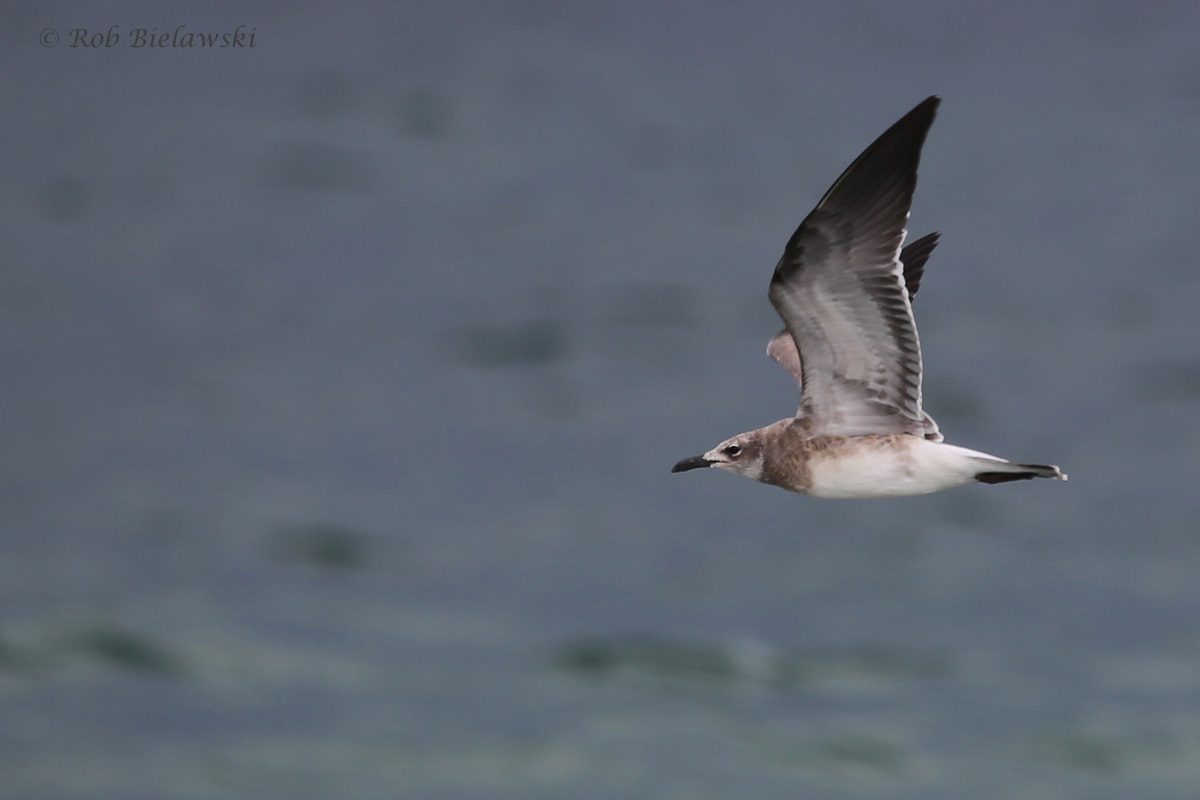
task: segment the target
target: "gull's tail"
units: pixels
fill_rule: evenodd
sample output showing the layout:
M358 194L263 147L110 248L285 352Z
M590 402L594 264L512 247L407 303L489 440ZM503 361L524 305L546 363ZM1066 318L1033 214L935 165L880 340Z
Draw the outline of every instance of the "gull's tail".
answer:
M1061 471L1059 467L1052 465L1023 464L1007 462L987 463L985 469L974 476L975 480L982 483L993 484L1037 478L1067 480L1068 476Z

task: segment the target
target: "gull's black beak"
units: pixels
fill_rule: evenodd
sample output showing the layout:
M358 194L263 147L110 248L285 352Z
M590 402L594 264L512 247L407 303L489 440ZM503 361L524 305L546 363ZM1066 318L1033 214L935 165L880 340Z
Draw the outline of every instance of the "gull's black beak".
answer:
M674 473L686 471L699 468L704 468L710 466L713 462L709 461L703 456L696 456L683 459L672 467L671 472Z

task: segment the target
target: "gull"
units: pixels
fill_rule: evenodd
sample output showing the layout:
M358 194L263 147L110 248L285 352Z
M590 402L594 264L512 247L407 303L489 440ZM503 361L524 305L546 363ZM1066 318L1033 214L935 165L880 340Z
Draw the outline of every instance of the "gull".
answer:
M767 354L794 376L802 392L797 415L730 438L704 454L679 461L671 472L713 467L799 493L826 498L896 497L931 493L974 482L992 484L1036 478L1068 479L1057 466L1019 463L945 442L937 424L922 407L922 357L911 305L927 260L938 241L938 233L927 235L903 248L922 147L941 100L931 95L887 130L846 169L790 238L773 274L767 295L786 326L769 344Z

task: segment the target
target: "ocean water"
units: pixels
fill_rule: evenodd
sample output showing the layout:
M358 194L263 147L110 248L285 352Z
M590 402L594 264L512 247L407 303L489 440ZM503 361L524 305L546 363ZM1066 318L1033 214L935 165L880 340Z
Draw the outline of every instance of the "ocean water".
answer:
M1200 13L1187 5L970 8L947 2L729 5L523 2L377 5L10 5L0 77L0 677L0 796L16 798L1037 798L1194 798L1200 790L1200 507L1193 484L1200 467L1200 277L1193 245L1200 199ZM930 93L945 99L926 147L910 232L942 232L915 307L926 361L925 403L951 441L1018 460L1061 464L1071 481L968 487L929 497L857 502L811 500L718 473L668 474L674 461L795 410L795 384L762 353L778 322L765 297L770 271L792 229L857 152ZM231 33L253 31L253 48L131 47L138 31ZM115 27L113 47L73 47L73 30Z

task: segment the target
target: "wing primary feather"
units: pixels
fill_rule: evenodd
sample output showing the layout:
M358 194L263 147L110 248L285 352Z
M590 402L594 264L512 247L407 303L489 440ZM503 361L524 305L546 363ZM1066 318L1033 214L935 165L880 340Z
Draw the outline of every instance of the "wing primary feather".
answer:
M900 258L903 268L903 275L906 288L911 302L919 289L925 266L930 256L940 240L939 232L932 232L904 246L900 254Z

